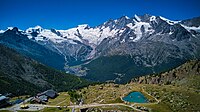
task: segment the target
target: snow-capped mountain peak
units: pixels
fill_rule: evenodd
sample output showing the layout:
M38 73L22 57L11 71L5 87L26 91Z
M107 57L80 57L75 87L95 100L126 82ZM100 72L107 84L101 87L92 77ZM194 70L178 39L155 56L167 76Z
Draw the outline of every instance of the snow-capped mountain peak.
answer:
M159 16L160 18L161 19L167 22L168 24L173 25L178 23L182 21L173 21L165 18L161 16Z
M69 30L57 30L53 29L49 30L48 29L44 29L40 26L37 26L30 28L27 29L26 32L29 36L27 37L32 38L33 31L37 33L34 38L38 41L43 41L50 40L54 42L59 43L64 41L68 41L72 44L76 44L76 42L87 43L97 45L101 43L105 38L112 38L118 35L119 36L126 32L128 30L127 28L131 29L133 34L129 36L132 41L135 42L139 41L144 35L149 35L153 33L155 29L153 27L155 21L156 24L159 18L164 21L166 21L169 25L173 25L178 23L181 21L172 21L163 17L160 16L158 17L146 14L142 16L134 15L134 17L130 18L126 16L123 16L115 20L111 19L108 21L103 23L103 24L96 27L91 27L87 24L78 25L77 27L68 29ZM172 34L172 33L173 32L169 33Z
M186 59L192 57L199 57L200 44L200 37L199 29L200 23L200 17L194 20L174 21L167 19L162 17L145 14L146 15L136 15L130 18L125 16L115 19L111 19L98 26L94 27L90 27L87 24L79 25L76 27L65 30L47 29L43 29L42 27L38 26L30 28L22 32L16 29L11 31L10 30L6 33L9 34L20 33L17 37L22 36L22 38L28 36L28 38L37 43L44 46L48 49L63 56L65 60L65 67L66 71L71 71L80 75L84 75L86 72L77 73L76 69L77 70L81 70L78 68L70 68L70 66L82 65L86 63L90 63L90 60L96 59L102 56L113 56L117 55L129 57L130 56L134 66L137 65L145 67L144 71L148 68L156 70L157 67L163 66L163 63L170 64L175 62L172 60L181 60ZM35 52L40 49L34 49Z
M15 27L7 27L7 30L11 30Z
M41 26L37 25L38 26L28 28L26 31L26 33L34 33L32 32L40 33L43 29Z
M7 27L7 29L5 30L0 30L0 33L3 33L8 30L11 30L15 27Z
M155 32L155 25L158 24L159 20L165 21L166 22L170 25L172 26L176 24L178 24L182 21L173 21L165 18L161 16L154 16L146 14L142 16L134 15L134 17L130 18L126 16L123 16L115 20L111 19L109 21L105 22L101 25L95 27L91 27L87 24L78 25L77 27L68 29L69 30L57 30L53 29L49 30L48 29L44 29L40 26L37 26L30 28L27 29L26 32L29 38L30 38L34 37L36 41L43 41L50 40L56 43L61 43L59 42L67 41L71 43L72 44L77 44L77 42L99 45L105 38L113 38L117 36L121 36L122 35L128 31L127 27L128 28L132 30L132 34L130 35L126 35L133 41L131 42L136 42L142 39L142 37L152 34ZM170 32L167 34L173 34L173 30L172 32L170 28ZM181 26L188 30L189 28L185 26ZM37 35L33 35L33 32L37 33ZM198 28L190 28L193 29L198 30Z

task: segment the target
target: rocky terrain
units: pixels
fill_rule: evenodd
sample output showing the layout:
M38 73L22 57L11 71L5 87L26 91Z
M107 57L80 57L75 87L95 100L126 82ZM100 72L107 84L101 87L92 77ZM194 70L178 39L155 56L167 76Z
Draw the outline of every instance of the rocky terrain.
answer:
M23 54L43 63L47 65L86 78L90 80L98 81L102 82L107 81L113 81L119 83L125 83L134 77L155 73L158 73L169 70L182 64L188 60L193 59L199 59L200 55L200 33L199 17L186 20L177 21L173 21L160 16L155 16L146 14L141 16L137 15L130 17L124 16L114 20L111 19L95 27L91 27L86 24L77 26L77 27L66 30L46 29L38 26L24 30L20 30L16 28L11 28L6 31L0 33L0 43L12 48ZM123 65L123 70L119 69ZM115 64L111 63L115 62Z
M166 72L158 74L149 75L136 78L135 78L131 81L146 84L156 84L173 85L182 86L186 86L197 89L200 89L200 84L199 82L194 80L194 78L198 78L200 75L200 61L196 60L192 60L194 61L189 61L182 65L176 68Z

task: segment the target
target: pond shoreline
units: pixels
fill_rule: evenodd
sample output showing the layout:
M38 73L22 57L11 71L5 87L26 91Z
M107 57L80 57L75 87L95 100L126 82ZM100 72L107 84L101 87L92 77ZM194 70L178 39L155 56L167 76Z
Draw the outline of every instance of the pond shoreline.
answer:
M148 100L142 92L136 91L132 91L134 92L131 92L125 96L125 94L122 98L121 96L122 101L130 103L148 103Z

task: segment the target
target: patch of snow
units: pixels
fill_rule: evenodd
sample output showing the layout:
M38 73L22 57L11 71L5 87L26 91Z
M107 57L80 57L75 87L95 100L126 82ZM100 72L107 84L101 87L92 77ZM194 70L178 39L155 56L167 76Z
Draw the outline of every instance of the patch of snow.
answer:
M109 27L105 27L107 28L101 29L97 28L85 30L81 32L79 32L83 35L83 39L89 40L89 42L97 45L98 44L104 39L109 37L113 37L117 32L118 31L120 30L114 29L111 30Z
M125 40L124 38L121 42L120 40L120 43L124 43L125 41Z
M101 29L104 29L105 27L106 26L102 26Z
M133 26L133 25L134 24L130 23L125 26L128 26L130 28L134 27Z
M61 37L56 35L56 34L51 32L51 30L49 30L45 29L41 31L36 38L36 40L40 39L39 40L43 39L43 37L45 37L49 39L53 42L55 43L59 43L63 41L65 39Z
M63 37L67 37L67 39L77 40L78 41L82 42L82 40L77 36L76 35L78 34L77 29L79 28L79 30L80 32L80 29L85 29L83 27L78 27L78 28L72 28L68 30L56 30L60 32Z
M28 33L37 32L38 33L42 32L43 28L41 26L37 25L38 26L28 28L25 32Z
M141 39L142 35L141 27L144 26L144 31L147 32L151 33L155 31L153 29L152 31L150 24L145 22L137 22L135 25L130 27L130 28L134 30L134 32L136 35L136 37L133 41L135 42ZM129 24L129 26L130 26L130 25Z
M72 40L67 40L72 44L78 44Z
M140 22L141 20L135 13L135 16L134 16L136 20Z
M93 28L89 29L81 30L79 31L83 38L84 39L89 41L89 43L92 43L97 44L98 43L98 39L99 39L101 32L100 34L100 29L98 28ZM103 28L106 29L108 28Z
M129 39L133 40L134 37L129 37Z
M127 16L125 16L126 19L131 19Z
M76 28L80 29L85 28L89 26L88 24L81 24L83 25L78 25L78 27Z
M26 36L30 39L33 37L30 35Z
M0 30L0 33L4 33L5 31L4 30Z
M98 45L103 39L110 37L114 37L115 35L119 30L120 29L115 29L111 30L109 27L105 27L107 28L103 29L102 33L101 31L101 36L98 38L97 36L98 40L98 44L97 42Z
M174 33L170 31L169 34L170 35Z
M190 32L190 30L194 30L198 32L200 32L200 26L196 27L192 26L194 27L189 27L182 24L180 25Z
M150 19L150 21L156 21L156 17L155 16L151 16Z
M165 18L161 16L159 16L162 20L166 21L168 24L173 25L179 23L181 21L173 21Z
M122 29L120 30L119 31L120 34L124 32L125 29Z
M45 37L38 36L34 38L36 39L34 40L39 41L44 41L43 37L44 38Z
M136 23L138 22L134 19L133 18L134 23Z
M7 30L12 30L14 28L12 27L7 27Z
M142 35L141 29L140 31L141 26L136 26L135 29L136 38L133 40L135 42L141 39Z
M87 40L88 40L89 43L97 44L101 42L104 38L111 36L113 36L114 32L115 34L116 32L113 28L112 32L109 27L104 28L106 27L101 28L101 29L97 27L98 28L93 28L85 29L86 25L82 25L76 28L72 28L67 30L57 30L64 36L62 37L67 37L68 39L77 40L81 42L82 42L82 39ZM83 38L81 39L77 36L78 34L78 32L79 31L81 37ZM77 32L77 28L78 30Z
M20 29L17 30L23 33L24 31Z
M76 28L72 28L67 30L57 30L64 36L62 37L67 37L68 39L77 40L81 42L82 42L82 39L87 40L88 40L89 43L96 44L96 45L100 43L103 39L111 36L114 36L115 34L118 30L114 29L112 30L108 27L103 27L100 29L99 27L86 29L84 28L88 26L89 25L80 25ZM82 38L81 40L77 35L79 34ZM78 28L78 32L77 30Z
M27 29L25 33L29 39L33 38L31 34L34 30L34 33L36 30L38 34L37 37L34 37L36 41L45 41L49 40L55 43L60 43L64 41L67 41L73 44L78 44L76 43L72 40L67 39L62 37L62 36L59 36L54 33L50 30L46 29L41 29L43 28L39 26L35 26L37 27L29 28ZM63 31L65 31L64 29ZM62 35L62 33L60 34Z

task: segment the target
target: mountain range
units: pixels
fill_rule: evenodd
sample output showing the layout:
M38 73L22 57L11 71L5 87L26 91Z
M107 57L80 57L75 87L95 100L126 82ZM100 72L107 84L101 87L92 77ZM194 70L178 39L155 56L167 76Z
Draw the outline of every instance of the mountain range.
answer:
M173 21L160 16L155 16L146 14L140 16L136 15L132 17L124 16L114 20L111 19L95 27L91 27L86 24L77 26L77 27L66 30L46 29L38 26L24 30L21 30L16 27L10 28L5 31L0 31L0 43L19 52L24 55L32 58L42 63L60 70L77 75L90 80L103 82L106 81L110 81L118 83L125 83L134 77L155 73L163 72L178 66L191 59L200 59L200 17L198 17L186 20L177 21Z

